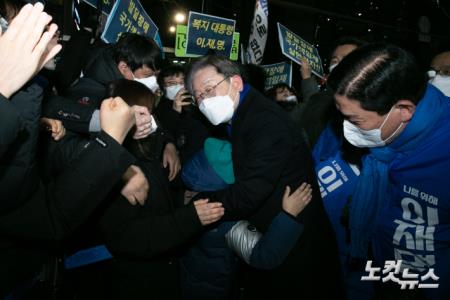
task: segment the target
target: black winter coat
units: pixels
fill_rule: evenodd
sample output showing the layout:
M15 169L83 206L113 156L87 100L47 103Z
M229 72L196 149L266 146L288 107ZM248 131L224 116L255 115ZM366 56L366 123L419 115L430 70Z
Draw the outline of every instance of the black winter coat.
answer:
M109 280L104 288L111 299L147 299L151 297L158 299L176 299L179 295L179 274L177 257L181 246L202 232L203 228L199 220L193 204L179 207L170 194L168 179L157 159L149 159L140 154L139 149L134 142L127 139L125 145L138 159L137 164L145 174L149 184L148 196L144 206L133 206L119 193L122 187L120 183L114 188L103 203L90 218L90 222L79 233L78 245L85 245L87 238L105 244L115 258L107 264L106 269ZM54 165L51 173L56 174L70 161L77 157L79 148L77 144L83 143L80 137L72 136L70 140L53 148ZM100 228L100 236L92 236L93 228Z
M206 198L223 203L225 210L225 218L236 220L246 218L264 233L272 219L281 211L281 203L284 190L288 184L292 191L303 182L309 182L313 188L313 199L298 218L304 225L304 231L294 248L281 266L271 271L250 270L246 283L245 297L251 299L285 298L289 295L295 295L300 299L336 299L340 292L340 275L336 241L330 224L323 206L314 170L312 158L299 130L284 110L252 88L237 108L233 118L231 131L232 157L236 182L224 190L210 193L202 193L196 198ZM331 281L324 289L321 278L326 275Z
M124 78L118 69L113 57L113 49L111 45L107 46L103 45L95 49L91 55L83 71L84 76L80 78L60 97L50 97L45 105L44 114L50 117L60 119L68 130L76 132L85 133L89 133L89 125L93 112L100 107L101 102L105 97L108 83L112 81Z

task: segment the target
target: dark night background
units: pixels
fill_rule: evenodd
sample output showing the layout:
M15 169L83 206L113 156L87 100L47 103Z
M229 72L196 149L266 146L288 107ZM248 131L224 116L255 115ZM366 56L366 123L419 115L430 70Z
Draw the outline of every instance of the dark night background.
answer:
M369 0L365 1L355 0L268 0L269 6L269 33L262 65L287 60L281 53L276 27L276 23L280 22L306 40L318 47L323 63L327 64L332 46L338 37L352 35L363 38L371 42L386 41L400 45L414 53L424 68L427 68L432 56L444 50L450 50L450 0ZM175 24L173 17L175 12L182 11L187 14L191 10L233 19L237 21L237 30L241 33L240 42L246 45L253 16L255 0L230 0L226 1L210 0L141 0L142 5L158 27L164 47L174 47L175 34L169 32L169 26ZM420 33L419 21L421 17L429 20L429 32L424 35ZM67 8L67 3L72 1L64 1ZM298 72L298 67L293 69ZM166 56L171 57L170 53Z

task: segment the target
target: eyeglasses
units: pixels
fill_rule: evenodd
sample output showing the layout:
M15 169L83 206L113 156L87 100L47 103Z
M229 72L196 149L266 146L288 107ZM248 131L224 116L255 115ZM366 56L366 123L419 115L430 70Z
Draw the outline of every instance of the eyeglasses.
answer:
M435 77L436 75L449 76L450 76L450 66L443 66L439 69L437 69L431 68L430 71L428 71L429 76L431 77Z
M216 88L223 82L230 77L228 76L227 76L224 78L216 84L210 87L207 87L203 93L194 93L195 98L199 101L203 100L203 99L212 97L216 96Z

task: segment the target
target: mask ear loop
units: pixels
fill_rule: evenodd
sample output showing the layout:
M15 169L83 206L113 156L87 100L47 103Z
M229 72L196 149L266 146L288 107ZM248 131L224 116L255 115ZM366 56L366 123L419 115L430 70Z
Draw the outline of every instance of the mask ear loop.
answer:
M382 123L380 127L378 128L381 130L387 121L390 115L394 108L394 106L393 106L388 113L385 119Z
M382 141L385 143L394 137L398 131L402 128L404 123L402 121L401 123L397 129L387 138ZM386 118L383 122L379 129L380 129L380 133L383 126L384 126L386 122L394 108L394 105L389 112Z

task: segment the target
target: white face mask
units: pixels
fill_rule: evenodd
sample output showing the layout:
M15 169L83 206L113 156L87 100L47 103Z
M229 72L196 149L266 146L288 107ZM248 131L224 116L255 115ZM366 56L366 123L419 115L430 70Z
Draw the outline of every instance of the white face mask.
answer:
M385 124L389 117L392 110L392 108L379 128L374 129L370 130L365 130L361 129L347 120L344 120L343 125L345 138L354 146L362 148L366 147L370 148L375 147L380 147L386 145L386 142L390 140L400 129L402 127L403 123L386 139L384 141L381 137L381 129Z
M223 96L216 96L208 98L203 99L199 107L199 109L207 118L213 125L216 125L230 121L233 116L234 112L234 101L229 95L231 88L231 79L229 87L227 94Z
M232 118L234 111L234 102L228 94L224 96L217 96L209 98L204 99L201 103L199 107L200 111L204 114L213 125L216 125L227 122Z
M165 88L165 94L168 99L173 100L174 100L177 94L184 86L185 85L179 84L175 85L173 85Z
M297 97L295 95L291 95L285 98L286 103L287 102L297 102Z
M434 85L436 87L448 97L450 97L450 76L446 76L440 75L439 74L430 80L430 83Z
M137 81L145 85L146 86L154 93L159 89L159 86L157 82L156 76L153 75L145 78L137 78L133 76L135 81Z

